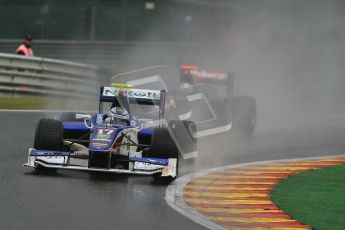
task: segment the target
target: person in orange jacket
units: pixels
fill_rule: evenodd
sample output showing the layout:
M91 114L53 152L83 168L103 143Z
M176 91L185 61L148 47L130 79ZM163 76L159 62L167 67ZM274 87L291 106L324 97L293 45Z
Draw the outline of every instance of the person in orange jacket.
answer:
M23 40L23 41L16 50L16 54L22 55L30 57L34 56L33 55L33 51L31 47L32 41L33 39L31 35L26 35Z

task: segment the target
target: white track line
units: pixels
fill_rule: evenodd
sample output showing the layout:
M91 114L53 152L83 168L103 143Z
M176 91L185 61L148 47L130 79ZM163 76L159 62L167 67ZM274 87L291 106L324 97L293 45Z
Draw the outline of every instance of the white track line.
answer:
M287 159L266 161L262 161L246 163L230 165L207 169L180 177L167 187L166 191L166 195L165 199L168 205L175 210L193 221L207 228L214 230L225 230L226 228L216 224L208 219L198 212L189 206L184 202L182 193L184 188L186 184L193 180L194 178L206 175L215 172L233 168L237 168L246 166L259 165L271 163L282 162L287 162L305 160L311 160L324 159L338 157L344 157L345 155L333 155L329 156L317 157L297 158Z

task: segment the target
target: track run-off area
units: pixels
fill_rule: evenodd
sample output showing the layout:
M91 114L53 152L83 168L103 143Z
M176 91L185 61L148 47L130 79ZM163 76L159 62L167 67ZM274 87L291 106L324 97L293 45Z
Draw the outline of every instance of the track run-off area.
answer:
M345 164L345 156L338 157L308 158L289 160L270 161L233 165L215 168L184 176L168 187L167 192L166 199L171 207L199 223L212 229L280 229L311 229L309 226L294 219L294 217L280 209L273 201L270 194L272 190L279 182L288 177L307 171L329 167L341 164Z
M0 111L1 138L0 147L0 222L3 229L99 229L206 229L206 228L171 208L165 200L167 185L155 183L151 177L139 177L66 171L59 171L54 174L41 174L21 165L26 162L28 148L32 147L36 125L39 119L45 117L59 117L59 111ZM268 128L264 125L259 126L254 136L245 140L239 139L230 133L216 135L200 139L198 143L199 156L194 165L181 161L180 168L180 179L187 175L208 169L228 165L242 164L251 162L309 157L340 155L345 154L345 118L328 120L308 119L296 123L292 122L282 129L273 124ZM192 208L187 215L193 214Z

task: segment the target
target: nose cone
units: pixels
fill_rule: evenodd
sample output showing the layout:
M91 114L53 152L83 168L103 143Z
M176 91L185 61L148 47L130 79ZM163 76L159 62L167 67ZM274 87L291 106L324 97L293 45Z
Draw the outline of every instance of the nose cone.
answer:
M89 149L92 151L108 151L112 146L114 142L119 131L119 129L115 128L95 128L92 134L90 142Z

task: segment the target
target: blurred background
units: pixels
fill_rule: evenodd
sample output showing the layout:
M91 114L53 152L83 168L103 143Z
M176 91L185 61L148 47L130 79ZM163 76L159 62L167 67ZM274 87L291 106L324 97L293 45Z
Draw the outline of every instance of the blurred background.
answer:
M35 55L40 56L90 63L120 71L149 65L166 64L175 64L179 62L208 62L204 60L212 57L217 58L223 53L224 45L238 41L250 30L231 35L230 30L240 15L254 13L261 8L257 1L247 1L244 5L242 1L221 1L141 0L95 0L77 1L57 0L11 1L2 0L0 4L1 19L1 51L11 53L24 34L31 34L35 40ZM251 31L254 40L260 36L257 31ZM213 47L222 44L222 46Z
M280 56L288 56L294 53L302 52L301 48L311 48L323 43L332 44L340 44L345 38L343 15L345 4L342 0L224 0L77 0L73 1L63 0L0 0L1 23L1 42L0 51L12 53L24 34L31 34L34 38L35 56L40 56L91 63L116 69L131 69L136 66L156 65L162 63L175 64L172 62L201 62L210 63L213 57L213 65L224 67L231 65L236 65L236 60L244 61L245 52L240 56L234 54L236 48L245 46L248 51L259 47L263 51L277 47L286 49L290 52ZM334 47L336 51L340 54L340 50ZM287 63L287 59L281 63Z
M240 94L256 97L261 126L271 125L277 128L286 128L286 121L304 118L298 122L313 119L338 119L345 115L345 79L344 75L345 45L345 2L341 0L163 0L79 0L72 1L61 0L0 0L0 27L0 52L13 54L24 34L30 34L34 37L33 48L36 56L84 63L98 66L102 81L106 83L110 76L119 73L155 65L165 65L175 69L181 64L195 64L205 68L235 73L235 91Z

